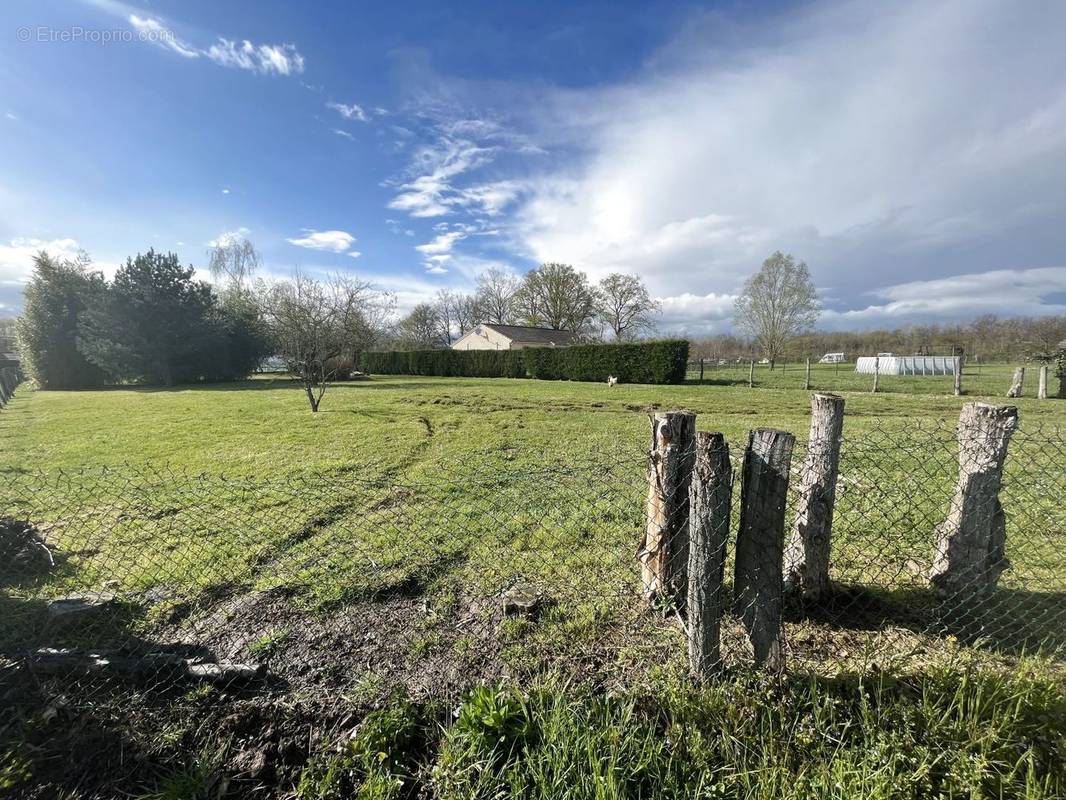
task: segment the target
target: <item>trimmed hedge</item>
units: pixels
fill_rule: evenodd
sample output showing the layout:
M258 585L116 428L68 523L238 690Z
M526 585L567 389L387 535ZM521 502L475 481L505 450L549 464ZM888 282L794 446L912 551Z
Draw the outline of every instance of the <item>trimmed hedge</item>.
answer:
M483 350L443 350L372 352L363 354L362 371L373 374L401 374L452 377L527 377L550 380L605 381L610 374L624 383L668 384L682 383L685 378L689 344L686 340L665 340L649 342L548 348L531 348L509 351Z

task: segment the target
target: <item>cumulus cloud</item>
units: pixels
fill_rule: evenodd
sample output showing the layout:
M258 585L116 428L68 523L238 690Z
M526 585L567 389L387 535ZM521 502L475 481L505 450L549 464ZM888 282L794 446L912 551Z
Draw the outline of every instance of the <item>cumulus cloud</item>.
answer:
M347 232L339 230L330 230L320 231L306 228L302 230L303 236L285 239L291 244L313 250L337 253L346 253L356 241L356 237Z
M43 250L55 257L73 259L77 257L81 249L77 240L70 238L63 238L47 240L37 238L15 237L6 244L0 244L0 285L11 286L20 286L30 279L33 268L33 257Z
M722 23L718 14L695 20L683 37L663 49L642 77L603 89L554 91L535 111L533 124L575 157L549 159L551 167L527 180L508 231L519 252L535 260L566 260L596 276L619 270L642 274L656 294L674 298L730 295L777 248L807 259L817 284L835 287L834 312L860 307L865 294L886 285L994 270L1016 264L1021 247L1028 267L1057 264L1066 245L1062 188L1066 179L1066 56L1058 34L1066 25L1066 5L955 1L933 4L911 0L874 6L856 2L815 2L757 28Z
M237 242L248 237L250 233L250 229L242 226L234 230L222 232L214 239L207 244L211 247L227 246Z

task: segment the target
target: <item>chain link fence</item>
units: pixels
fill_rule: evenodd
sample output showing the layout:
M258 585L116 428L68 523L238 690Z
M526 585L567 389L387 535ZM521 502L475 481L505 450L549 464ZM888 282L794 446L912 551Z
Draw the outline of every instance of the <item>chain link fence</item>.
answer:
M6 474L0 487L0 649L3 674L59 684L70 703L110 685L162 691L204 682L300 695L366 699L402 686L413 695L448 695L476 683L506 678L524 680L549 673L614 689L641 684L652 672L686 666L686 607L665 594L649 598L639 554L649 521L649 453L622 447L615 451L550 453L494 450L462 463L425 462L406 470L359 464L325 473L280 475L269 479L200 474L152 466ZM960 442L952 425L870 426L851 436L846 422L840 450L827 586L816 598L785 599L779 612L784 669L858 672L892 664L951 658L962 647L1002 660L1037 650L1055 661L1066 658L1066 447L1060 429L1023 423L1010 441L998 497L1005 524L1005 553L994 589L980 597L933 588L937 529L951 513L960 479ZM733 595L746 441L730 441L732 520L723 555L721 660L727 668L751 662L751 645ZM785 545L804 499L807 442L799 438L793 447L784 513ZM678 502L672 514L689 513L687 502Z

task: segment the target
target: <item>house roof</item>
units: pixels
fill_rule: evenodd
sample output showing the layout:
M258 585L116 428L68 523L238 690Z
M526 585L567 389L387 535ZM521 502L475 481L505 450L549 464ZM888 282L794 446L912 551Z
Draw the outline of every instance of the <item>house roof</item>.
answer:
M482 323L483 327L489 328L516 342L549 345L569 345L577 342L577 335L571 331L557 330L548 328Z

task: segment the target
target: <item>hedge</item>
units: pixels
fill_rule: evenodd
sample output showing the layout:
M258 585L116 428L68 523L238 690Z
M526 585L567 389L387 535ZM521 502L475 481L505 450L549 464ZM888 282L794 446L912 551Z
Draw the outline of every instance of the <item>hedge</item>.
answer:
M362 371L372 374L401 374L452 377L527 377L550 380L605 381L610 374L624 383L668 384L682 383L685 378L689 344L686 340L664 340L626 344L588 345L552 348L531 348L507 351L485 350L443 350L371 352L363 354Z

